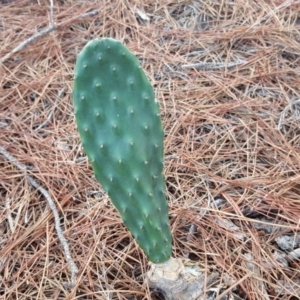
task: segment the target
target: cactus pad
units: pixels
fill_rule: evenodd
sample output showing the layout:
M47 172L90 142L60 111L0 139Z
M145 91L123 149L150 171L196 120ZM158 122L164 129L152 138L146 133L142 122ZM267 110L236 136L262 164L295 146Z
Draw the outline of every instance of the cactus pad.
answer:
M91 41L87 44L78 56L75 68L73 95L76 121L83 147L93 168L96 178L108 194L112 202L119 212L124 223L130 231L151 262L158 263L166 262L170 257L172 241L168 217L168 207L165 196L165 186L163 172L163 130L159 113L159 105L155 99L153 89L137 59L122 43L110 38L104 38Z

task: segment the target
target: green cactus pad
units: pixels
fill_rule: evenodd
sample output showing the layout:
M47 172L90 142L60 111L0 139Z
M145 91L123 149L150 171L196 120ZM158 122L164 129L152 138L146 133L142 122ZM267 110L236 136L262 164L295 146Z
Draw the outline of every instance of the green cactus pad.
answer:
M160 263L167 261L170 257L172 240L168 216L168 207L165 196L165 188L163 172L163 131L159 111L159 105L155 99L153 89L136 57L121 42L108 38L90 41L78 56L75 69L73 96L76 120L83 147L93 168L95 175L119 212L124 222L150 261Z

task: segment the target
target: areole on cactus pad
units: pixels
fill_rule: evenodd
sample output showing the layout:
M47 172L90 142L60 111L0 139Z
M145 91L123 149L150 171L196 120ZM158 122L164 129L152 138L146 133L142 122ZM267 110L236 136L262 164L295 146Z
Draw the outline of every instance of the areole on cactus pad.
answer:
M168 207L165 196L165 186L163 172L163 139L164 135L159 110L159 105L155 99L153 88L141 67L138 60L121 42L108 38L103 38L90 41L79 54L76 62L73 92L73 98L77 125L83 147L93 168L96 178L108 194L112 202L119 212L124 223L131 233L150 261L154 263L163 263L171 257L172 245L172 239L168 216Z

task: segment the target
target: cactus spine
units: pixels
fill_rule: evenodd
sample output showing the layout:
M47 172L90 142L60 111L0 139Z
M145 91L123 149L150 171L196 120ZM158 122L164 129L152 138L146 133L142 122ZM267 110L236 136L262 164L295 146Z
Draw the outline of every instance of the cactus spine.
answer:
M162 263L170 259L172 240L168 217L168 207L165 197L165 187L163 173L163 130L159 113L159 105L155 99L153 89L137 59L122 43L110 38L104 38L90 41L83 49L78 56L75 68L73 95L76 121L82 144L92 166L97 179L108 194L112 202L119 212L125 225L130 231L150 261L154 263Z

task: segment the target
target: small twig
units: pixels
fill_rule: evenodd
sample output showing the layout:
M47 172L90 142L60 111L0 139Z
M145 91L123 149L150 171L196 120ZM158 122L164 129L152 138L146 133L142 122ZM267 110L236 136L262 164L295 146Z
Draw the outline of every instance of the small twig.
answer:
M54 218L55 224L55 228L60 242L63 248L66 260L71 270L71 285L74 286L75 282L76 274L78 273L78 269L76 265L71 256L68 243L64 235L60 226L60 220L58 212L54 202L49 194L47 190L46 190L41 186L29 175L25 174L27 179L29 183L41 193L46 199L49 206L52 211ZM4 149L4 148L0 146L0 153L9 161L13 164L19 169L25 173L27 170L26 166L21 163Z
M2 63L3 63L7 60L14 54L22 50L27 46L35 41L51 32L57 28L57 26L53 25L51 25L51 26L43 30L36 34L24 41L15 48L10 52L3 57L0 61Z
M54 7L53 0L50 0L50 25L54 25Z
M248 62L244 60L239 60L235 62L222 63L218 63L202 62L197 63L193 64L183 65L180 67L185 68L190 68L188 69L194 68L198 70L215 70L232 68L246 63Z
M75 159L74 161L75 163L79 163L83 162L87 160L87 156L83 156L85 157L80 157Z
M0 63L4 63L6 61L14 54L22 50L30 44L34 42L40 38L46 35L67 23L75 19L83 18L91 16L93 16L99 13L99 10L92 10L92 11L80 15L67 21L57 24L57 25L53 23L53 24L27 39L21 43L10 52L0 59Z

